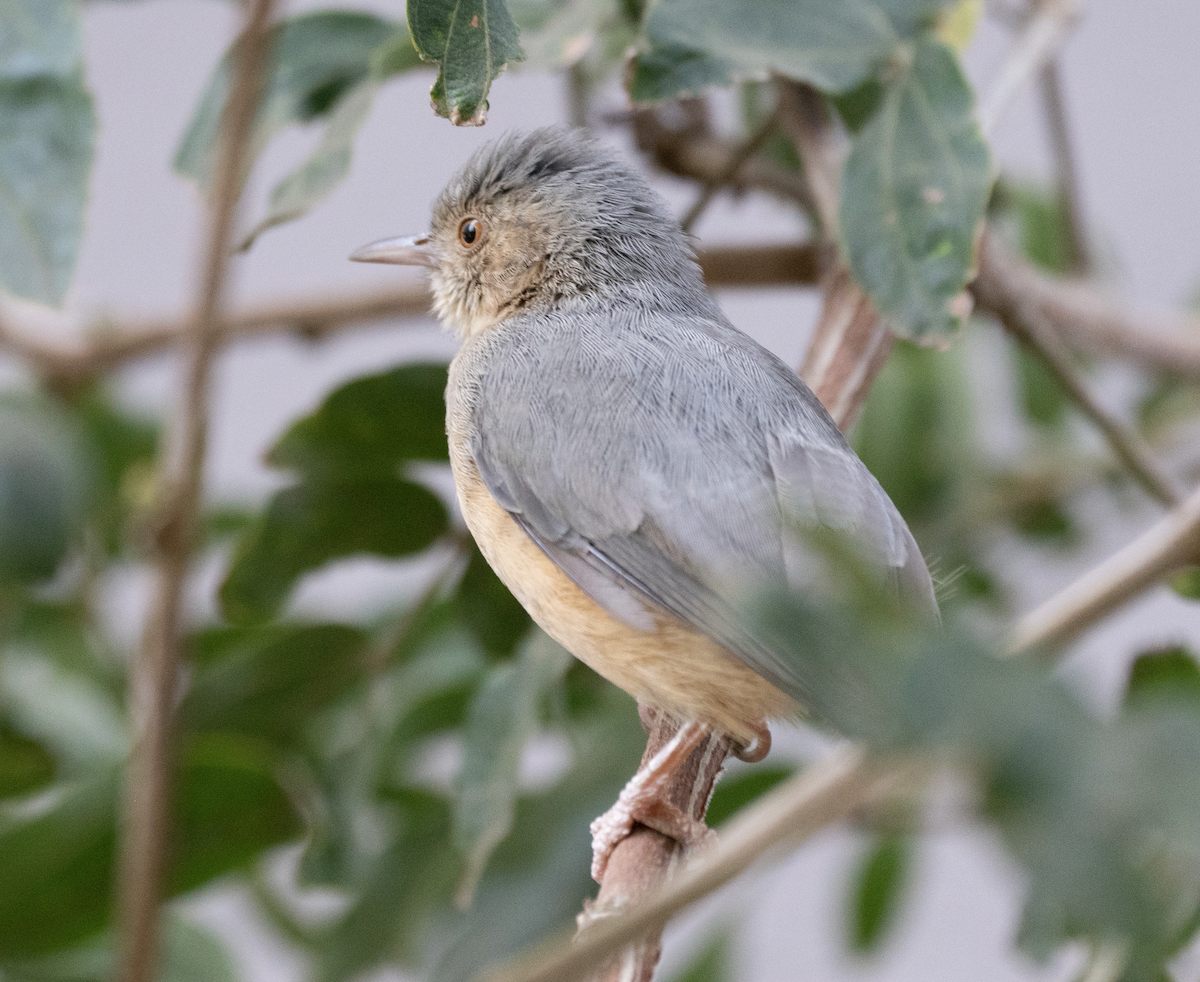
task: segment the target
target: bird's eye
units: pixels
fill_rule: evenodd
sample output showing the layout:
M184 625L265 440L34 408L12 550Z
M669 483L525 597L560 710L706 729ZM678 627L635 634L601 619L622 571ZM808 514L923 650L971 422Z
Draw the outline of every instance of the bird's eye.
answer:
M460 244L467 249L472 248L481 240L483 232L483 222L476 218L466 218L460 223L458 235Z

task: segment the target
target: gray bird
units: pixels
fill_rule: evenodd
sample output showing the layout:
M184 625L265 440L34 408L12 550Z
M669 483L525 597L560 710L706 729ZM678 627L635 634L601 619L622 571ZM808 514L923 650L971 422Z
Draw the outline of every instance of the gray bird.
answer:
M828 528L844 534L860 555L893 578L902 594L923 610L937 612L930 574L907 525L810 390L785 363L732 325L707 291L688 243L663 201L634 169L582 132L556 128L504 137L480 149L437 198L429 234L367 245L351 259L429 266L436 313L464 342L450 369L446 400L451 463L463 516L488 563L545 631L593 669L642 701L689 721L660 756L634 778L613 810L596 822L594 875L600 880L611 848L649 809L663 782L712 727L745 744L768 739L764 720L795 715L805 696L804 678L739 614L746 597L767 586L810 586L819 566L797 530ZM702 834L686 816L676 816L670 832L684 839Z

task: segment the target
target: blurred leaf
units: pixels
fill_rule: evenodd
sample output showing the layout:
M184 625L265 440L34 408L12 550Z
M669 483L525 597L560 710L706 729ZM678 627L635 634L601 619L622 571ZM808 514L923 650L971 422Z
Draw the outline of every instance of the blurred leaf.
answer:
M89 506L91 521L106 551L111 555L118 554L123 545L122 537L132 513L146 507L145 484L153 479L158 443L158 422L137 416L121 407L103 391L93 388L76 400L72 407L94 462L95 485Z
M1073 247L1066 205L1059 196L1032 183L1003 180L997 183L992 197L991 208L997 221L1002 225L1010 228L1023 254L1033 263L1049 272L1062 275L1071 272Z
M49 782L54 776L54 760L48 751L37 742L13 731L0 722L0 799L32 791Z
M691 963L679 974L673 977L673 982L731 982L735 977L730 939L727 934L721 934L705 946Z
M312 717L365 677L367 636L362 632L342 625L287 625L255 628L214 628L191 638L195 671L179 712L183 729L199 732L229 731L281 740L310 721Z
M1200 566L1191 566L1174 576L1170 581L1170 586L1179 596L1193 600L1200 600Z
M286 20L275 27L264 95L251 134L246 173L272 138L291 124L308 122L331 114L346 95L369 77L373 53L393 38L398 24L369 14L349 11L318 11ZM173 166L181 175L195 181L205 196L210 192L221 115L228 96L232 64L237 52L236 43L216 67L178 150Z
M270 195L267 213L242 240L238 250L248 250L262 233L273 227L302 217L323 200L343 181L349 172L355 138L369 115L382 80L419 66L420 61L406 29L402 28L389 39L373 49L370 56L370 74L366 80L357 84L338 97L326 114L328 119L320 141L302 165L274 186Z
M1150 382L1150 389L1139 402L1137 414L1139 428L1152 443L1162 445L1169 442L1175 434L1171 431L1186 427L1200 417L1200 387L1182 379L1169 377L1158 377Z
M742 809L794 774L790 768L765 766L756 766L740 772L736 776L719 781L712 796L706 816L706 823L712 827L718 827Z
M472 543L469 562L461 580L456 597L462 618L485 650L496 658L508 658L530 631L532 620L527 612L498 578L477 548Z
M111 877L115 832L116 805L120 782L119 771L110 768L93 774L90 778L56 786L36 797L37 807L0 809L0 909L0 959L32 957L62 948L101 928L109 914L112 890Z
M188 891L222 874L246 865L266 848L294 839L302 829L295 809L277 780L271 755L253 741L226 735L191 738L184 754L174 812L176 841L171 876L172 892Z
M406 364L388 372L351 381L330 394L316 412L295 422L272 449L267 459L273 466L344 478L360 474L396 474L398 466L409 461L447 461L444 393L447 382L446 364L419 363Z
M550 686L557 685L569 664L569 654L539 630L526 642L515 662L497 666L489 672L472 701L465 731L463 764L457 781L454 817L454 844L465 855L466 867L456 893L458 907L468 907L493 850L512 828L522 756L526 743L537 732L541 704Z
M77 435L63 416L49 404L0 398L0 581L35 582L52 576L64 558L77 533L88 488L88 475Z
M96 124L92 101L77 78L65 79L43 75L16 80L0 78L0 167L0 286L15 295L49 305L59 305L67 291L76 260L81 235Z
M1113 722L1092 719L1045 664L998 657L953 623L928 631L887 612L895 603L882 585L842 612L817 608L799 598L778 596L764 605L765 629L789 640L785 650L809 685L812 712L847 736L865 741L885 753L922 753L959 762L978 780L982 814L994 823L1008 849L1026 869L1030 882L1020 939L1023 949L1038 959L1046 958L1067 940L1090 938L1119 942L1128 956L1126 971L1129 982L1152 982L1178 947L1180 934L1194 916L1200 883L1200 714L1169 705L1149 706Z
M951 6L942 10L937 20L937 35L940 40L954 49L961 55L967 48L974 37L984 12L984 0L960 0Z
M1200 665L1187 649L1178 647L1147 652L1138 656L1132 666L1125 697L1125 706L1136 708L1162 700L1180 700L1200 706Z
M84 777L100 769L115 766L125 759L129 750L129 724L118 698L101 677L82 662L88 657L83 633L60 624L51 628L59 637L43 635L18 640L9 646L0 662L0 701L7 723L26 737L36 740L50 751L63 775ZM55 649L60 643L67 648L67 658L59 658Z
M492 82L509 62L519 62L525 58L518 41L518 30L502 0L409 0L406 6L408 23L416 49L425 60L439 63L440 70L431 92L431 102L436 113L457 125L482 125L486 120L488 91Z
M844 169L840 214L843 244L852 270L880 312L899 333L913 337L950 331L961 321L952 304L967 284L974 266L976 230L984 215L992 178L991 157L978 129L971 90L952 51L929 36L915 41L911 62L889 86L879 112L857 133Z
M1022 503L1019 507L1014 508L1012 517L1016 530L1023 535L1035 540L1058 545L1071 545L1079 541L1080 534L1077 525L1061 503L1053 500L1041 500Z
M877 78L868 78L850 91L833 96L830 100L844 124L851 133L858 133L878 110L886 94L886 88Z
M498 846L469 911L449 919L450 945L439 955L430 982L468 982L486 966L495 964L542 940L551 932L570 926L585 897L594 896L595 886L589 875L591 850L588 826L592 818L607 809L637 766L645 741L633 700L606 682L586 714L573 720L569 733L574 763L561 782L539 794L520 797L511 834Z
M1061 428L1065 421L1070 403L1061 386L1050 374L1041 362L1022 345L1012 346L1021 406L1027 420L1045 429L1052 430Z
M630 99L636 102L646 102L672 98L680 98L700 95L705 88L731 85L735 77L730 64L722 58L705 52L668 43L655 45L634 59L628 87Z
M238 976L230 956L218 939L206 930L168 911L164 917L162 928L162 957L159 969L161 982L237 982ZM117 976L117 959L113 944L107 937L85 945L36 959L0 964L5 982L107 982Z
M298 577L333 560L363 554L397 558L422 551L448 530L449 521L445 508L437 497L420 485L394 478L376 477L366 479L297 484L274 495L264 516L241 542L220 592L223 613L233 623L250 623L268 619L281 609Z
M821 0L795 0L787 4L774 0L751 0L733 5L719 0L661 0L649 6L642 23L651 51L693 52L693 58L715 57L740 74L761 76L764 72L775 71L811 83L824 91L841 92L851 89L893 55L900 40L894 27L874 3L858 0L831 5ZM662 96L673 94L663 89Z
M78 73L83 56L82 34L78 4L72 0L0 0L0 80L17 80L43 76L71 79Z
M878 838L866 852L855 877L850 912L850 942L853 949L863 953L877 949L894 923L901 901L904 887L911 861L911 843L906 837L890 834Z
M853 435L855 450L909 522L929 522L946 513L963 493L964 481L974 465L972 410L962 346L943 353L903 342L898 344L873 386Z
M418 960L433 914L447 906L459 865L449 840L450 814L446 802L436 796L408 790L393 798L400 811L400 834L373 867L371 875L348 911L325 935L317 953L316 982L339 982L361 974L387 959L412 969Z
M303 217L338 186L349 172L354 142L358 132L370 113L379 85L370 81L358 85L339 101L331 113L320 142L301 166L277 184L271 192L267 214L247 233L238 246L239 251L248 250L262 233L274 227Z

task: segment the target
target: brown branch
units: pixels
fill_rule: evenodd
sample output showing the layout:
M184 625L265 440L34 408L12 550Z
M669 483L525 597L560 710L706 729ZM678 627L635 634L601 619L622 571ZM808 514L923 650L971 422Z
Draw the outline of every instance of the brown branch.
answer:
M125 982L148 982L154 977L158 951L158 907L165 877L170 822L169 811L183 592L198 512L207 439L207 404L212 362L219 343L220 312L225 292L226 266L245 150L262 86L263 65L268 51L268 24L273 0L257 0L247 10L245 27L239 42L235 81L223 115L203 273L192 326L183 399L162 466L166 491L153 550L155 584L152 605L130 684L137 736L126 776L119 878L120 976Z
M264 304L229 314L221 321L220 340L224 344L291 332L307 340L320 340L355 327L384 320L424 318L429 312L431 301L427 287L420 283L378 292ZM28 363L44 377L58 383L73 384L137 360L159 355L186 343L190 328L176 320L159 319L114 329L110 326L96 332L91 341L78 345L47 344L0 321L0 348ZM765 246L714 247L696 255L710 288L803 285L816 284L824 257L819 246L806 243Z
M719 190L734 181L742 168L756 154L773 132L777 124L776 116L772 114L760 125L756 131L737 148L720 174L704 182L702 189L696 200L680 220L680 226L685 233L689 233L696 222L707 208Z
M1084 219L1078 169L1069 130L1061 74L1057 61L1049 61L1041 70L1038 86L1041 97L1055 165L1058 196L1064 210L1067 229L1067 242L1070 250L1069 267L1074 274L1085 275L1093 270L1093 262Z
M1006 329L1035 355L1075 405L1101 432L1120 461L1151 496L1168 507L1179 504L1183 496L1174 481L1158 464L1151 449L1136 431L1111 414L1095 400L1075 371L1065 346L1040 308L1032 304L1011 278L1005 279L1003 265L984 263L973 288L980 303L996 315ZM987 236L981 247L985 253L992 249L991 236Z
M582 976L648 932L658 932L673 915L729 882L771 851L795 846L821 829L888 795L906 790L897 770L887 773L868 765L860 749L849 747L812 766L756 802L755 806L732 820L719 841L655 893L608 917L595 919L574 941L564 937L554 938L531 953L483 977L489 982L565 982Z
M1085 352L1133 361L1149 369L1200 382L1200 318L1180 316L1160 318L1136 317L1125 314L1116 301L1091 284L1054 278L1043 274L1004 244L1001 236L992 229L986 237L980 257L980 281L1001 280L1021 296L1027 309L1037 311L1072 347ZM982 308L987 305L979 295L978 281L972 288Z
M1132 542L1020 620L1013 633L1010 652L1015 654L1037 649L1049 650L1058 648L1161 580L1182 568L1200 562L1200 492L1199 488L1182 504Z
M657 831L640 824L613 849L596 901L585 903L584 911L577 919L580 939L590 937L596 925L655 894L678 864L682 850L678 843ZM714 786L733 745L727 736L715 732L694 751L675 776L665 798L684 813L699 821L703 820ZM597 982L650 982L661 953L661 924L651 925L631 944L603 963L597 959L592 977ZM648 723L649 737L639 768L643 767L675 734L682 722L649 707L639 706L644 722Z

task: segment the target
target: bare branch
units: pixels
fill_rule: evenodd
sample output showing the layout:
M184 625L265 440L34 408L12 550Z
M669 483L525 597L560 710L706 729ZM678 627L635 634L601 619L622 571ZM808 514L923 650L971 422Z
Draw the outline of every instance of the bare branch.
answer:
M1026 309L1038 311L1071 346L1090 353L1129 360L1151 369L1200 382L1200 319L1181 316L1157 318L1129 316L1122 311L1118 303L1094 285L1054 278L1043 274L1005 245L1001 236L992 231L985 237L980 256L980 279L985 283L996 280L1006 282L1010 289L1022 297ZM978 282L972 287L982 308L987 303L979 295Z
M222 343L238 342L281 333L294 333L307 340L319 340L365 324L387 320L423 318L429 313L431 301L427 286L415 284L380 292L265 304L229 314L222 322L220 337ZM175 320L162 319L121 327L104 326L89 343L75 346L48 344L0 322L0 347L28 363L42 375L57 382L74 383L140 359L155 356L179 346L187 340L189 327ZM811 243L789 245L717 247L700 252L697 257L710 288L732 287L814 285L825 257L821 249Z
M1200 492L1199 488L1181 505L1132 542L1058 594L1021 619L1013 632L1009 653L1020 654L1035 649L1058 648L1147 589L1183 567L1200 562Z
M1065 40L1078 17L1078 11L1074 0L1039 0L1033 14L1026 22L1013 50L1002 67L1000 73L980 105L978 115L982 131L986 137L990 138L1024 86L1049 62Z
M1075 371L1068 352L1044 313L1005 277L1004 266L984 263L973 289L981 303L994 313L1009 332L1037 357L1072 401L1101 432L1118 458L1147 492L1162 504L1172 506L1179 504L1183 496L1174 481L1158 464L1151 449L1137 432L1111 414L1095 400ZM990 238L982 247L986 252L991 249Z
M262 85L263 66L268 48L268 24L273 0L257 0L247 10L245 28L239 41L235 80L223 117L202 278L189 340L191 345L182 401L162 465L166 490L154 550L154 596L140 651L131 676L131 698L138 732L126 778L119 878L120 976L125 982L149 982L155 975L158 944L158 911L166 864L182 596L199 506L207 436L207 403L212 361L219 344L220 312L225 293L226 267L244 156Z
M851 746L814 765L759 800L754 807L732 820L716 845L698 857L656 894L607 918L596 920L576 939L557 937L523 958L483 977L489 982L562 982L579 977L649 931L660 930L672 916L732 880L772 850L792 847L832 823L898 789L904 783L895 772L885 773L868 765L861 750Z
M1064 209L1070 250L1070 270L1076 274L1085 275L1094 269L1082 206L1082 198L1075 155L1070 135L1060 70L1057 61L1049 61L1041 70L1038 86L1041 96L1055 164L1058 195Z
M776 116L772 113L750 137L741 144L730 158L725 168L720 174L704 183L702 190L696 200L680 220L680 226L685 233L690 232L695 223L707 208L719 190L734 181L742 167L758 152L777 126Z

